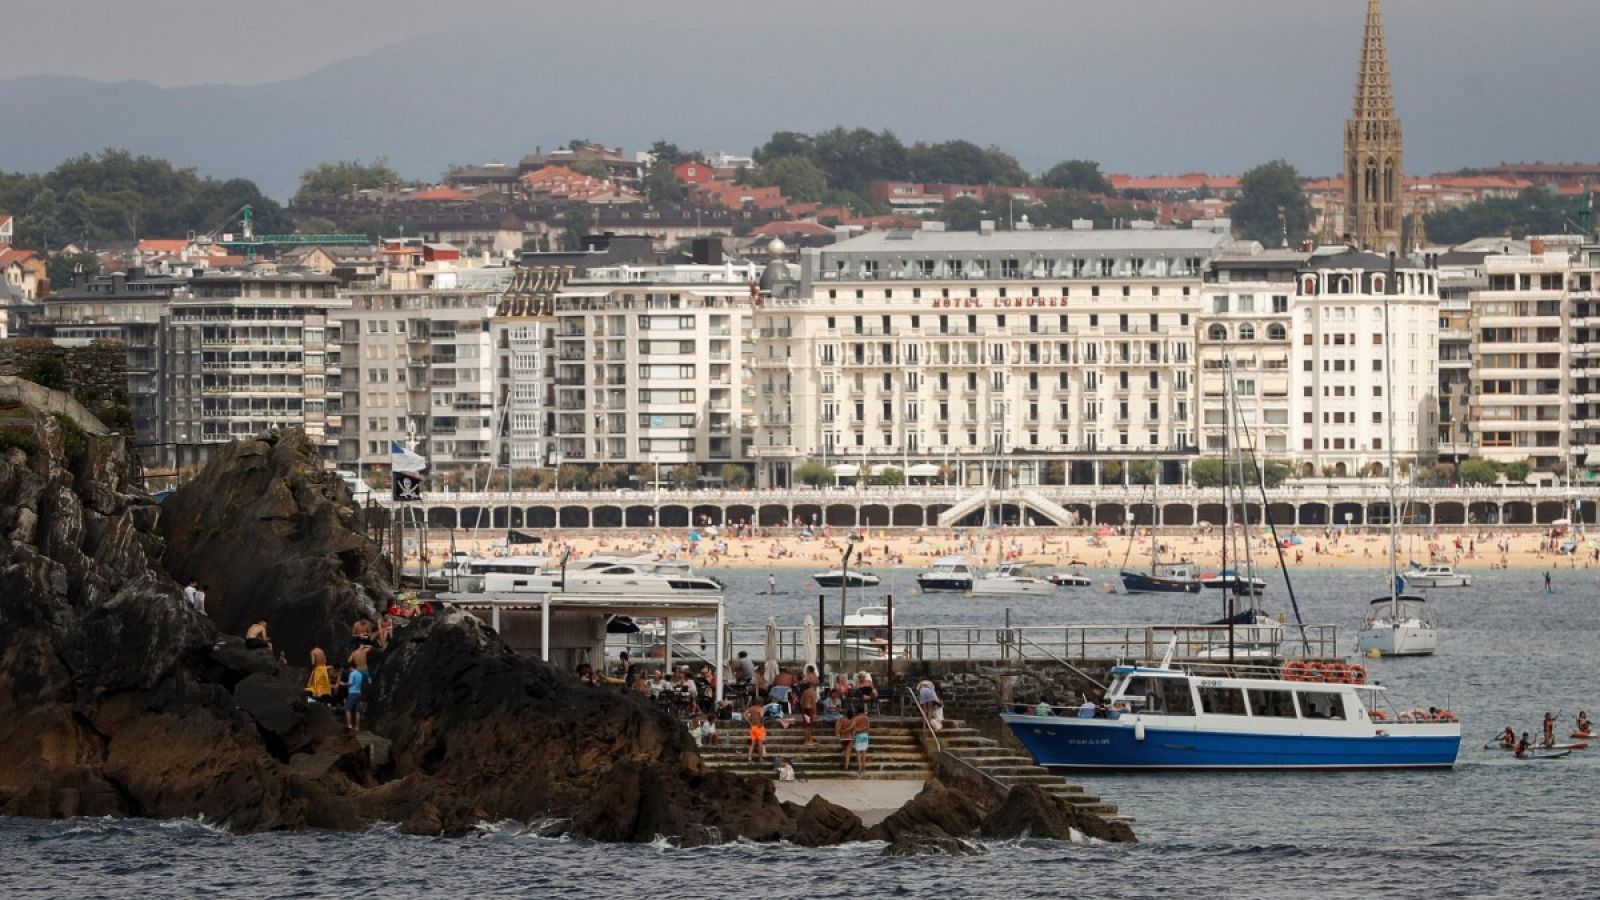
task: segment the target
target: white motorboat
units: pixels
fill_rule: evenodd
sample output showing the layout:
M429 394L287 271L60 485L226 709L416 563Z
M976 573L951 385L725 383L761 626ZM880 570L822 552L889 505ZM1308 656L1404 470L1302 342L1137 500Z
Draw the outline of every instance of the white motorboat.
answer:
M1469 587L1472 582L1472 575L1464 573L1457 573L1451 564L1442 564L1414 565L1399 574L1407 584L1425 588Z
M1092 580L1081 572L1076 570L1069 572L1057 572L1050 575L1049 579L1054 585L1065 587L1087 587L1092 585Z
M1255 659L1277 659L1280 655L1280 647L1284 638L1284 624L1256 608L1240 612L1231 618L1231 641L1219 631L1214 640L1204 647L1191 651L1194 658L1217 660ZM1230 624L1229 618L1208 624L1224 628Z
M1424 597L1409 594L1373 599L1370 614L1364 622L1358 636L1358 652L1364 655L1374 650L1384 656L1414 656L1435 654L1438 646L1438 627L1426 608Z
M843 626L839 631L840 637L833 637L822 644L821 653L823 660L838 663L842 658L845 662L888 659L889 654L890 622L888 606L870 606L858 608L854 613L845 615Z
M1207 589L1219 590L1223 589L1230 590L1235 596L1262 596L1266 586L1266 580L1252 573L1244 574L1231 569L1224 569L1223 571L1203 576L1200 581L1201 586Z
M950 556L937 559L930 568L915 576L919 587L923 592L936 591L951 591L966 592L972 590L975 574L973 566L962 556Z
M834 569L824 572L814 573L812 577L818 587L833 588L845 586L854 588L878 586L881 582L879 576L866 571Z
M1008 595L1041 596L1054 595L1057 586L1051 579L1050 573L1038 566L1020 562L1004 563L990 573L974 579L970 595Z
M715 578L671 571L659 571L651 568L652 563L640 564L619 564L567 572L558 589L567 594L612 594L634 596L670 596L688 593L718 593L724 590L722 583Z

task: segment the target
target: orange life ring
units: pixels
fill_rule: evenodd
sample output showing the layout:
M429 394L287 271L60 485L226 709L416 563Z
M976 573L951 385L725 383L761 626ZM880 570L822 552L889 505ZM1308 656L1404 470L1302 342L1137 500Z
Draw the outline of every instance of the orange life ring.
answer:
M1349 665L1346 669L1350 682L1359 685L1366 683L1368 674L1366 667L1359 663Z
M1325 663L1323 668L1325 681L1332 683L1346 683L1349 677L1348 669L1343 663L1335 662Z
M1459 718L1451 711L1447 709L1439 711L1435 717L1435 721L1444 722L1457 722Z
M1311 666L1304 660L1296 659L1286 662L1282 668L1282 676L1284 680L1298 682L1308 680L1308 673Z
M1387 715L1383 710L1375 709L1369 711L1369 718L1375 721L1387 721Z

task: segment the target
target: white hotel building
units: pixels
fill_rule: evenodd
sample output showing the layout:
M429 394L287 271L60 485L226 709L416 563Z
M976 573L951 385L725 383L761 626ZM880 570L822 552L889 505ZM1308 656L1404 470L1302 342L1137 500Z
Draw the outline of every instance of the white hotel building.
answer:
M802 253L800 283L776 287L756 313L755 385L757 485L792 484L793 466L808 460L823 461L844 474L892 465L914 477L949 470L962 483L982 485L1001 458L1017 484L1041 483L1063 476L1072 483L1096 483L1107 459L1187 457L1196 449L1194 395L1195 330L1203 273L1228 240L1225 230L1010 231L976 233L925 230L874 233Z

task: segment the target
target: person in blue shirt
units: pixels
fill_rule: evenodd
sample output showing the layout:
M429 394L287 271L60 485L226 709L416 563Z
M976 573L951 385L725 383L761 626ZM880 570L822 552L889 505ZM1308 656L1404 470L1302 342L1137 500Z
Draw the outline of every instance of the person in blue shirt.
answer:
M363 659L360 664L350 670L347 677L347 689L344 706L346 715L347 727L354 732L359 732L360 726L360 709L367 678Z

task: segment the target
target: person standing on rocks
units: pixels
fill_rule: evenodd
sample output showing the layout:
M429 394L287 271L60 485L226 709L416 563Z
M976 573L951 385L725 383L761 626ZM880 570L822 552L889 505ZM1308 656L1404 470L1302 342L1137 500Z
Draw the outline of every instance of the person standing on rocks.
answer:
M305 690L308 697L320 703L329 704L333 699L333 691L331 673L324 651L319 647L314 647L310 653L311 673Z
M195 579L191 579L183 589L185 600L192 609L200 610L200 604L197 599L197 595L199 592L199 582Z
M361 707L367 679L364 656L362 656L349 671L345 707L347 727L351 732L359 732L360 728Z

